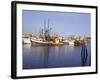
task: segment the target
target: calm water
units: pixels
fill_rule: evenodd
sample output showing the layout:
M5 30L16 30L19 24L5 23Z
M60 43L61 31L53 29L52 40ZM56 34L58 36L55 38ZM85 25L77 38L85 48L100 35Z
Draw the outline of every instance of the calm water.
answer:
M50 68L65 67L73 67L86 66L90 66L91 64L91 60L90 56L91 56L90 44L88 44L86 45L87 49L88 54L87 52L86 56L88 57L84 58L84 56L82 59L81 49L82 51L82 46L71 46L67 45L59 46L32 46L28 44L23 44L23 69L29 69L44 68Z

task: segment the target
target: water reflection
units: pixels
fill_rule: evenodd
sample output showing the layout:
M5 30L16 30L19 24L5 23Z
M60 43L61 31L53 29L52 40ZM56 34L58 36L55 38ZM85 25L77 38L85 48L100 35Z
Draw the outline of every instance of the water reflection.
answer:
M59 46L55 46L54 48L56 49L54 49L56 54L57 53L59 52Z
M86 65L88 55L87 48L85 44L85 42L82 46L81 55L81 65L84 66Z
M44 49L44 55L43 53L44 59L44 66L47 67L48 65L49 54L49 50L50 50L49 46L45 46Z
M90 44L86 45L78 46L70 46L66 45L60 46L33 46L25 44L24 46L23 44L23 69L29 69L44 68L48 68L63 67L71 67L86 66L90 66L91 61L90 58L91 55L90 52L91 54L90 49Z

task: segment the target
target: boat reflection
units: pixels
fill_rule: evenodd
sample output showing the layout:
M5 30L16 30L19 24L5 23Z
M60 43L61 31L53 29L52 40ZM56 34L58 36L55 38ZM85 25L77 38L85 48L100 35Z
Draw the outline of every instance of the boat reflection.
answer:
M50 49L49 46L45 46L44 49L44 55L43 53L44 61L44 66L47 67L48 67L48 63L49 55L50 50L49 52Z
M90 48L91 48L90 44L85 45L84 43L82 46L70 46L66 45L60 46L33 46L26 44L24 44L23 47L23 69L33 69L46 68L50 68L65 67L73 67L86 66L90 66L91 64L91 52Z
M81 64L82 66L86 66L88 54L86 45L84 44L86 43L83 43L81 51Z

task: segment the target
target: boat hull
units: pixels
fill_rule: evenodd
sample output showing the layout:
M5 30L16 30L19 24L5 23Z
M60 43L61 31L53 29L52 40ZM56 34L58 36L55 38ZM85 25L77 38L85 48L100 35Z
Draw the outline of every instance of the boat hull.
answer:
M40 41L31 40L31 45L40 46L47 46L45 45L51 46L49 45L58 46L63 45L63 43L56 43L48 42L44 41L46 42Z
M31 44L31 42L29 38L23 38L23 44Z

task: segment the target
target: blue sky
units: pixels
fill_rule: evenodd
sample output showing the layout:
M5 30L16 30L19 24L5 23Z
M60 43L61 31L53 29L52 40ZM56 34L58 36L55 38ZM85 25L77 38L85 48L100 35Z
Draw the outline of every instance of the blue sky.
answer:
M53 12L41 11L27 10L23 10L22 14L23 22L22 21L23 27L23 33L34 33L32 34L38 33L40 29L44 26L44 21L46 21L47 22L49 18L50 22L50 26L54 32L60 34L61 36L68 35L77 35L75 36L83 35L90 36L90 30L91 24L90 26L91 15L88 13L79 13L63 12Z

